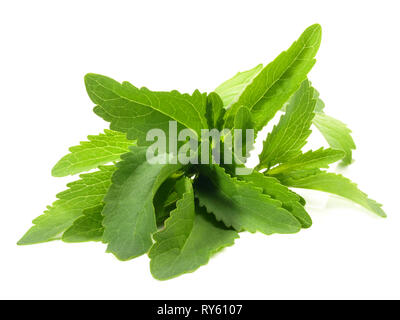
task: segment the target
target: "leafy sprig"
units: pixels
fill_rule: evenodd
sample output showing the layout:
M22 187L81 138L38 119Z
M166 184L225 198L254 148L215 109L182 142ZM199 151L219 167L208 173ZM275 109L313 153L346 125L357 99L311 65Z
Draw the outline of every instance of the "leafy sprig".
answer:
M238 73L208 94L197 91L190 95L177 92L158 92L143 88L139 89L127 82L120 83L105 76L90 74L85 76L86 89L95 106L94 112L110 123L110 129L70 149L70 153L61 159L52 170L53 175L59 177L95 170L80 175L80 179L69 184L67 190L58 194L58 199L40 216L33 221L34 225L17 244L24 245L45 242L60 239L66 242L101 241L107 244L107 250L121 260L128 260L148 252L151 271L154 277L161 280L169 279L195 270L208 262L211 256L225 247L233 245L240 232L261 232L268 235L275 233L291 234L311 226L312 220L306 209L305 199L288 188L293 187L323 191L346 198L385 218L380 204L372 200L347 178L325 170L333 163L341 161L346 165L351 163L355 145L349 130L345 124L325 114L325 104L306 76L314 65L321 38L321 26L313 25L306 29L296 42L265 67L259 65L248 71ZM146 137L149 130L157 128L168 134L170 121L177 121L177 130L188 129L200 136L202 129L225 129L229 131L254 129L257 134L281 110L283 114L264 142L255 171L241 176L236 169L245 169L244 162L200 164L173 162L149 162L146 156L149 144ZM313 124L322 133L331 148L303 152ZM242 151L249 151L255 142L242 139ZM213 160L214 143L205 156ZM226 145L225 136L221 136L221 144ZM162 152L156 157L166 157Z

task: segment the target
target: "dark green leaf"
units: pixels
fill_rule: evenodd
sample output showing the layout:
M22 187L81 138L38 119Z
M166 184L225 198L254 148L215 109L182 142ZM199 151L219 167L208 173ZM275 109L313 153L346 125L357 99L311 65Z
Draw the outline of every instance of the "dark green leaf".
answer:
M209 167L201 166L201 174L196 184L196 195L199 199L201 205L206 207L208 212L213 213L218 221L223 221L227 227L232 227L239 231L245 230L251 232L259 231L265 234L282 233L294 233L300 230L300 224L292 214L281 206L281 202L273 199L269 196L263 193L261 188L257 188L253 184L238 180L228 175L221 167L216 165Z
M107 251L113 253L119 260L127 260L146 253L152 244L151 236L157 229L153 201L154 196L161 184L170 176L178 171L182 166L179 164L152 164L147 161L146 156L147 147L131 147L131 152L125 154L121 157L122 161L117 164L118 169L112 177L112 184L104 200L106 204L103 211L104 219L103 224L105 228L103 238L104 242L108 244Z
M201 130L208 127L206 116L206 95L196 91L192 95L182 94L176 91L168 92L154 92L145 88L139 89L127 82L120 83L107 77L95 74L87 74L85 77L85 82L88 93L93 102L98 105L94 108L95 113L110 123L110 129L127 133L127 138L137 140L139 145L149 145L146 136L149 130L156 128L168 133L169 125L169 121L177 121L178 125L178 130L185 128L191 129L200 136Z
M307 228L311 226L312 222L311 218L305 210L303 200L295 193L290 190L285 186L281 184L278 180L272 177L268 177L256 171L255 171L250 175L240 176L245 181L250 182L259 187L263 189L263 193L281 202L282 203L282 207L291 212L293 216L297 218L301 224L303 228Z
M182 198L178 200L176 209L171 212L171 216L166 220L164 229L154 234L155 243L148 254L151 259L150 267L153 276L160 280L164 280L172 278L184 273L192 272L201 266L206 264L212 255L224 247L232 245L238 236L237 232L227 229L224 225L213 220L213 217L195 206L192 181L185 177Z

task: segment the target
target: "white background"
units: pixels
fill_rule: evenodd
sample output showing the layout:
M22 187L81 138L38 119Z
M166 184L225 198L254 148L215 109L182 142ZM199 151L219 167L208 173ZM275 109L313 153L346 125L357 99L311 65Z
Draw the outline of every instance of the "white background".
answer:
M205 1L13 1L0 2L1 169L0 274L0 298L48 298L207 299L350 298L400 298L400 225L398 175L399 151L399 48L400 12L399 1ZM355 163L343 172L373 198L384 204L388 219L381 219L349 202L315 192L305 193L314 223L311 229L292 235L243 234L233 247L228 248L196 272L165 282L154 280L150 275L147 255L128 262L118 262L100 243L70 244L58 242L17 248L16 242L31 225L30 220L39 215L72 178L52 178L50 169L69 147L85 139L86 135L99 133L108 124L92 113L93 104L86 95L83 79L84 73L95 72L156 90L178 89L182 92L192 92L195 88L209 92L226 79L261 62L267 63L294 41L306 27L317 22L323 26L323 42L310 78L326 103L326 112L348 124L353 131L357 149L354 153ZM322 140L317 133L312 140L315 145Z

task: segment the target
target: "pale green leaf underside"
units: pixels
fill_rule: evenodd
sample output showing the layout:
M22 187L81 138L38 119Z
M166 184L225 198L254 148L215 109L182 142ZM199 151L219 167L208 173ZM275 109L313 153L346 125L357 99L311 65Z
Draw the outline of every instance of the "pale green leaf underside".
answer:
M322 171L304 171L297 174L295 173L290 176L282 177L282 182L286 185L292 187L317 190L334 194L348 199L355 202L369 210L383 217L387 217L385 213L382 209L380 204L371 199L369 199L367 195L358 189L357 185L340 174L329 173Z
M314 87L314 98L316 101L315 112L323 112L324 108L325 108L325 104L321 98L320 99L320 94Z
M134 144L134 141L126 139L126 134L106 129L103 134L88 136L88 141L81 142L80 145L74 146L69 149L70 153L59 160L52 170L52 175L56 177L62 177L88 171L97 167L120 159L120 155L129 151L128 147Z
M279 122L268 135L263 144L263 149L259 157L259 162L258 169L269 168L279 163L282 163L300 155L302 147L306 144L307 139L311 133L310 127L314 116L314 111L316 100L314 100L314 90L306 79L298 90L291 99L286 109L286 113L281 117Z
M288 211L281 207L282 203L274 199L263 193L261 188L257 188L251 183L237 180L226 173L222 167L215 165L211 167L203 166L195 190L201 206L206 207L207 211L214 214L218 221L222 221L228 227L232 227L239 231L245 230L251 232L259 231L265 234L282 233L294 233L299 231L301 226L295 217Z
M101 241L104 229L102 225L103 217L101 214L104 206L104 203L95 207L87 209L83 211L83 215L74 221L71 227L64 232L62 239L65 242L76 242L97 241Z
M153 199L157 190L166 179L181 168L181 164L152 164L147 161L146 156L147 147L131 147L131 152L125 154L121 156L122 161L117 164L118 169L112 177L112 184L104 200L105 204L103 212L104 217L103 224L105 228L103 237L103 241L108 244L107 252L112 252L119 260L128 260L143 254L147 252L152 244L151 235L157 230Z
M246 106L251 110L256 131L261 130L274 116L277 112L299 87L302 82L306 79L308 73L311 69L315 62L314 58L319 48L321 37L321 27L318 25L312 25L304 31L300 37L288 50L283 52L272 62L265 67L245 88L235 103L233 103L226 114L226 127L231 128L233 124L233 118L240 106Z
M345 152L345 156L343 159L343 164L350 164L352 161L352 150L356 148L356 147L351 135L351 130L342 122L323 113L317 112L313 120L313 123L322 134L332 148L341 150Z
M321 148L315 151L309 151L296 157L269 170L268 174L272 175L279 174L287 174L292 171L299 170L321 168L328 168L330 164L336 162L340 160L344 157L345 153L342 151L329 148L325 149Z
M120 83L107 77L95 74L86 74L85 81L87 91L91 99L96 105L94 112L105 120L110 122L110 128L115 131L126 132L128 139L137 140L138 145L147 145L146 136L149 130L156 128L160 129L168 134L169 121L177 121L178 125L178 130L186 127L193 130L200 136L201 130L208 127L206 116L206 95L196 91L192 95L182 94L176 91L168 92L156 92L143 88L139 89L127 82Z
M171 212L171 216L165 222L165 228L153 235L155 242L148 255L151 259L150 268L153 275L156 279L163 280L172 278L184 273L192 272L209 261L212 254L224 247L233 245L235 238L238 238L238 234L234 230L230 230L220 223L213 221L213 217L195 206L192 182L189 178L185 178L184 183L184 192L181 199L177 201L177 206L175 210Z
M57 239L61 237L62 233L70 227L76 219L82 216L84 210L97 206L102 203L104 197L111 183L111 177L115 170L115 166L101 166L99 171L80 175L80 179L67 185L70 188L58 194L57 193L58 200L48 207L44 214L33 220L33 225L17 244L24 245L45 242Z
M242 72L239 72L234 76L217 87L214 91L222 98L223 104L225 108L229 108L230 104L231 104L237 101L243 91L246 87L262 69L264 65L260 64L253 68L253 69Z
M266 176L254 170L253 173L249 175L245 175L241 177L244 181L252 183L263 190L263 193L281 202L283 208L289 211L301 224L303 228L309 228L312 224L312 220L310 216L309 216L301 202L301 200L299 196L280 183L276 178Z

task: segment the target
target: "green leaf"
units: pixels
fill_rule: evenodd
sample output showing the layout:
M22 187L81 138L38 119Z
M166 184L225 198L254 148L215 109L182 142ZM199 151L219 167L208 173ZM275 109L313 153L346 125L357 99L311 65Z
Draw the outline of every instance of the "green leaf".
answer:
M207 211L213 213L218 221L223 221L227 227L232 227L239 231L245 230L251 232L259 231L265 234L282 233L294 233L300 230L300 224L292 214L281 206L281 202L273 199L267 195L262 193L262 189L254 186L253 184L238 180L225 173L224 169L215 165L210 167L202 166L200 170L201 173L196 184L196 195L199 199L200 205L206 207Z
M208 123L208 128L212 129L214 128L221 129L223 118L224 112L225 114L225 110L223 107L223 103L221 99L217 93L213 92L211 92L207 97L207 110L206 115Z
M306 143L307 139L311 133L310 129L314 115L314 110L316 101L313 99L314 95L314 90L306 79L302 84L300 88L291 99L288 106L285 114L281 117L279 122L268 135L267 139L263 142L263 149L259 157L260 162L256 169L269 168L279 163L282 163L301 155L301 150Z
M103 224L105 228L103 237L103 241L108 244L107 252L112 252L119 260L128 260L147 252L152 244L151 236L157 229L153 201L154 196L161 184L170 176L183 167L179 164L151 164L146 158L147 147L131 147L131 152L125 154L121 156L122 161L117 164L118 169L112 177L112 184L104 200L105 204L103 212L104 217Z
M103 217L101 213L105 204L102 204L95 207L87 209L83 211L83 215L74 221L71 227L66 230L62 236L62 240L65 242L76 242L97 241L101 241L104 229L102 225Z
M161 227L163 226L165 221L170 215L171 211L175 209L176 207L176 202L179 198L176 192L173 192L167 200L165 205L159 210L157 211L156 209L156 219L157 227Z
M177 194L174 190L176 182L177 182L177 178L168 178L160 187L157 191L155 195L153 200L156 216L156 222L158 227L163 224L165 220L170 214L171 208L173 209L175 203L179 198Z
M128 152L128 147L134 144L132 140L127 140L126 135L119 132L109 130L105 130L103 134L88 136L88 141L82 141L79 146L74 146L69 149L70 153L59 160L52 170L52 175L56 177L61 177L69 175L72 175L96 168L100 165L119 160L121 154Z
M244 90L237 101L229 108L225 116L226 120L225 126L230 129L233 124L234 116L240 106L246 106L251 110L256 131L260 130L273 118L277 111L281 109L285 102L296 92L303 81L306 80L307 75L313 66L315 62L314 58L318 50L321 39L321 27L317 24L311 26L305 30L298 40L292 44L290 48L282 53L272 62L265 67L252 81Z
M268 174L272 175L279 174L287 174L295 170L309 169L322 168L328 168L330 164L336 162L340 160L344 157L345 153L342 151L329 148L327 149L321 148L315 151L309 151L296 157L269 170Z
M290 190L285 186L280 183L276 178L266 176L254 170L253 173L249 175L240 176L244 181L252 183L263 190L263 193L281 202L282 203L282 207L292 213L293 216L296 217L301 224L303 228L309 228L312 224L312 219L305 210L303 200L297 194Z
M350 164L352 161L352 150L357 148L356 147L351 135L351 131L345 124L340 121L325 114L318 112L313 119L313 123L318 129L322 134L332 148L342 150L345 152L345 156L343 160L344 165Z
M207 128L206 109L206 94L202 94L196 90L193 95L181 94L177 91L167 92L154 92L144 88L139 89L127 82L120 83L107 77L95 74L87 74L85 77L86 88L90 98L97 105L94 109L94 112L105 120L111 123L109 127L113 130L127 133L128 139L137 140L138 145L145 145L152 144L146 141L146 136L149 130L156 128L168 133L169 125L169 121L177 121L179 130L186 127L195 131L200 137L202 129Z
M305 170L296 174L296 172L292 175L282 178L281 181L286 185L292 187L317 190L341 196L355 202L382 217L387 217L381 207L382 205L369 198L366 194L359 190L356 184L350 181L350 180L339 174L330 173L322 171L311 170L307 171Z
M245 107L240 107L238 110L238 111L235 116L234 127L234 129L242 129L240 130L252 129L253 127L252 117L250 111Z
M247 130L249 129L253 129L253 123L251 114L249 110L245 107L240 107L242 108L239 108L236 115L235 116L234 125L234 129L238 129L242 130L241 143L242 141L242 150L240 150L240 156L244 156L245 158L249 157L250 153L250 152L253 148L254 144L254 139L247 141ZM247 149L246 147L247 143L251 144L250 145ZM248 150L248 152L245 151Z
M153 235L155 242L150 251L149 256L151 260L150 265L151 272L156 279L163 280L172 278L184 273L193 272L201 266L206 264L214 253L227 246L233 245L235 238L239 238L237 232L227 229L224 225L213 220L213 217L195 206L194 197L191 179L186 178L183 180L184 186L184 191L181 199L177 201L177 206L175 210L171 212L171 216L165 222L165 229L158 232Z
M242 72L238 72L236 75L223 83L215 89L215 92L219 94L223 102L223 106L227 108L229 107L229 105L237 101L243 91L246 87L262 69L264 65L260 64L253 68L253 69Z
M34 220L33 221L34 226L26 233L18 243L20 245L25 245L45 242L57 239L59 239L63 232L69 228L75 220L83 215L84 210L100 205L111 184L111 177L115 170L115 166L101 166L98 171L80 175L80 180L67 184L69 189L58 194L57 195L58 200L53 203L51 207L49 206L45 213Z

